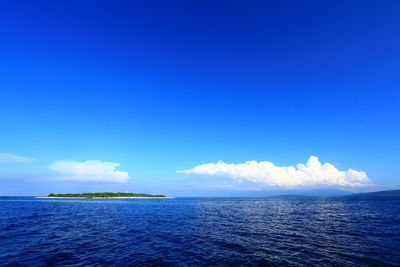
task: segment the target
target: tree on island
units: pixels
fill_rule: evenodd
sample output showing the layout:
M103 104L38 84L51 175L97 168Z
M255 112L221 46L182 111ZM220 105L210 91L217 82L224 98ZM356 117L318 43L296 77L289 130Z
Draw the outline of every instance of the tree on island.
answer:
M94 193L82 193L72 194L74 193L56 194L52 193L47 196L50 197L75 197L94 198L102 198L123 197L167 197L164 195L159 194L151 195L153 194L133 193L113 192L96 192Z

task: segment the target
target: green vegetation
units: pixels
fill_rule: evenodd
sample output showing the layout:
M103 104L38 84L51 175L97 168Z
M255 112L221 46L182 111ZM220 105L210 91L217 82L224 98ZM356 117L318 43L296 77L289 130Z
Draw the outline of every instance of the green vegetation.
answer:
M124 197L150 197L148 198L155 197L167 197L164 195L159 195L161 194L153 195L151 194L133 193L113 192L98 192L94 193L85 193L73 194L69 193L63 194L56 194L52 193L47 196L50 197L59 197L72 198L76 197L85 198L103 198Z

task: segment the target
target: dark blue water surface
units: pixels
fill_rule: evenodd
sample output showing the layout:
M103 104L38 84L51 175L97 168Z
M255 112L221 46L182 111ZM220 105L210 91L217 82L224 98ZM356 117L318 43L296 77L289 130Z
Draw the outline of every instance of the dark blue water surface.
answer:
M105 200L75 200L20 198L0 198L0 266L157 266L331 266L381 266L400 265L400 198L373 199L277 197L273 198L200 198Z

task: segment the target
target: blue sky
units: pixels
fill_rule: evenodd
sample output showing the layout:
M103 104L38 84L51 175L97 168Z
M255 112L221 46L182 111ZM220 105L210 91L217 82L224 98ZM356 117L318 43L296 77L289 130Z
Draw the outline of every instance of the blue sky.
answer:
M0 195L34 195L55 192L71 192L113 190L171 194L176 196L235 194L242 191L271 191L283 188L303 188L311 186L326 186L357 191L400 187L400 78L400 1L197 1L17 1L2 1L0 14ZM312 155L329 164L301 170L295 164L307 162ZM367 175L361 186L354 186L354 181L362 171ZM279 168L283 166L294 166L294 173ZM254 166L241 165L247 161L258 161ZM347 172L349 168L356 170L356 174ZM271 167L259 162L272 162ZM217 165L218 160L228 165Z

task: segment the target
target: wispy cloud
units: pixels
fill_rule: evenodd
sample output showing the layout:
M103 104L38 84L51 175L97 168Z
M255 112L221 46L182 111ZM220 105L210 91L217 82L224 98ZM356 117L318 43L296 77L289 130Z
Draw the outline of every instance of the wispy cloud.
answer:
M81 162L66 160L57 160L50 165L49 169L59 174L58 178L64 180L87 181L93 181L116 182L126 182L130 178L128 172L116 170L120 165L119 163L103 161L93 160L89 160Z
M209 163L196 166L193 169L176 171L179 173L227 177L243 181L249 181L270 186L292 187L301 186L314 186L318 185L325 186L356 187L371 185L371 182L367 175L364 171L360 171L349 169L346 171L340 171L332 163L327 163L321 164L317 156L311 156L306 164L299 164L295 166L277 166L271 162L265 161L258 162L256 161L247 161L243 163L235 164L229 164L222 161L215 163Z
M33 162L35 159L27 157L25 157L13 154L7 153L0 153L0 163L26 163Z

